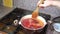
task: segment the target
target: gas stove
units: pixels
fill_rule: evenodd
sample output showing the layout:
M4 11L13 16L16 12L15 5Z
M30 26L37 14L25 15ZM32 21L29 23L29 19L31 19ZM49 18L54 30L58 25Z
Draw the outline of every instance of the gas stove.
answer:
M20 20L22 16L23 17L25 15L31 14L33 12L29 10L21 9L21 8L15 8L13 11L8 14L1 19L0 22L4 23L5 25L12 25L13 24L13 21L17 19L17 20ZM46 34L47 27L49 26L47 25L43 28L42 31L40 32L40 30L36 31L35 33L34 31L29 31L30 30L24 29L21 25L16 26L17 27L16 30L14 31L14 34L26 34L27 31L29 33L29 32L32 32L33 34ZM39 15L46 19L46 21L50 20L51 16L47 14L44 14L44 13L39 13ZM30 34L31 34L31 33Z

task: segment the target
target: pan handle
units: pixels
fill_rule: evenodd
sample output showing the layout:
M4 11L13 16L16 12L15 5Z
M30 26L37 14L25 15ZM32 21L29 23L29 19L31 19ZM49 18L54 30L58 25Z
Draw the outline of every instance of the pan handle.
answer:
M60 18L60 16L53 18L52 21L57 22L57 21L55 20ZM59 22L60 22L60 21L59 20Z
M48 28L52 31L53 31L53 25L52 27L53 22L54 21L50 20L46 23L48 24Z

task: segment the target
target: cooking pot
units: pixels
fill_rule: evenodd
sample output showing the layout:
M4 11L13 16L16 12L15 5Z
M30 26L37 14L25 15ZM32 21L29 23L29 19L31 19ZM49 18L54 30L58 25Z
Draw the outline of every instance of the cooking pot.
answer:
M32 15L26 15L22 17L19 22L19 25L23 26L25 29L32 30L36 30L43 29L47 23L45 19L43 17L39 16L37 18L41 20L43 23L44 24L41 28L33 29L26 27L22 24L22 20L28 18L32 18Z
M59 32L60 32L60 16L53 18L50 22L49 20L49 25L50 25L52 30Z

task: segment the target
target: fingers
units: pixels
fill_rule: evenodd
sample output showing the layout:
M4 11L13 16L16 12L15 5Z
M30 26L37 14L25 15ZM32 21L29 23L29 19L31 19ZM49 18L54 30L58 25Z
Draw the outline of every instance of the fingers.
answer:
M40 4L40 0L37 4L38 7L45 7L47 5L43 4Z
M46 7L50 6L52 2L50 1L44 1L44 4L40 4L40 0L37 4L38 7Z
M37 4L38 7L40 4L40 0Z
M42 8L43 7L47 7L47 5L43 4L41 4L38 6Z

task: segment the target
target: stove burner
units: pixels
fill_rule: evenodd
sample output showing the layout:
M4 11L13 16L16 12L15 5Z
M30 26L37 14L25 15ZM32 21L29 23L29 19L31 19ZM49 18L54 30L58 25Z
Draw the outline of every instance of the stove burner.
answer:
M20 20L22 16L23 17L24 15L27 15L32 13L32 11L29 11L29 10L24 10L25 9L15 8L13 11L1 19L0 22L2 22L5 23L6 25L12 25L13 24L13 21L17 19L17 20ZM47 14L41 13L39 15L46 19L46 21L50 20L51 16ZM21 31L21 30L24 31L24 30L27 30L23 28L21 25L16 26L17 28L16 31L14 31L14 34L15 34ZM46 34L46 30L48 26L46 25L46 27L43 28L43 30L40 32L40 30L37 31L37 32L34 32L34 34L38 33L37 34ZM29 32L28 30L27 32ZM23 30L24 29L24 30ZM24 34L25 34L25 33Z

